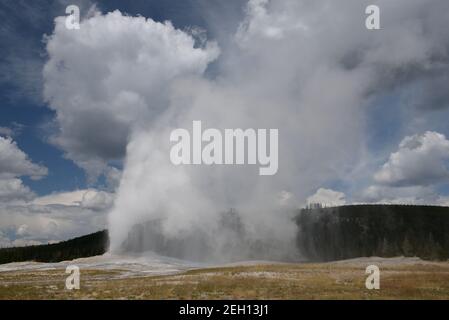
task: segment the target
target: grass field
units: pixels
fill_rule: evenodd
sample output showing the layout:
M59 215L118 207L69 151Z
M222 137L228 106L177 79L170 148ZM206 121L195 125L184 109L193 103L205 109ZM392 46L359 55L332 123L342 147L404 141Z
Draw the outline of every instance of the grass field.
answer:
M316 264L307 263L295 264L273 264L237 265L189 270L169 275L150 276L139 274L127 274L126 270L116 269L101 270L81 269L81 289L72 291L65 289L65 280L67 276L64 269L0 271L0 299L449 299L449 262L432 263L414 259L397 258L393 259L370 259L350 260L341 262ZM365 286L365 267L371 264L377 264L381 271L380 290L368 290Z

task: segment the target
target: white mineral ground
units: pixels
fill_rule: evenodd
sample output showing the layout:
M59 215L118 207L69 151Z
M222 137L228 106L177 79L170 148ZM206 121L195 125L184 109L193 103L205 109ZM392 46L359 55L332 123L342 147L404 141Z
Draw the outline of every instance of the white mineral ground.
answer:
M279 264L283 262L263 261L242 261L217 265L212 263L199 263L161 256L153 253L146 253L145 255L133 256L129 255L125 256L107 253L103 255L53 263L27 262L19 262L0 265L0 272L19 271L32 271L63 270L69 265L77 265L81 270L101 270L118 271L118 277L122 278L139 276L164 275L168 275L180 273L190 270L214 267L228 267L273 264ZM447 266L447 262L437 262L425 261L416 257L400 257L390 258L368 257L336 261L327 263L357 268L366 266L372 264L387 267L403 266L424 265L443 265Z

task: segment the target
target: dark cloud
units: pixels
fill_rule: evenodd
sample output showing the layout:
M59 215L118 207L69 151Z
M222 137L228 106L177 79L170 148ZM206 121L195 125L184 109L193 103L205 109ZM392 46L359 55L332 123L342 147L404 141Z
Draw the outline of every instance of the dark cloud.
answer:
M100 160L106 162L113 160L122 159L125 155L129 132L129 126L125 123L114 117L114 115L94 110L86 110L72 115L66 120L64 120L62 130L55 141L59 146L68 151L69 157L76 161L79 160Z

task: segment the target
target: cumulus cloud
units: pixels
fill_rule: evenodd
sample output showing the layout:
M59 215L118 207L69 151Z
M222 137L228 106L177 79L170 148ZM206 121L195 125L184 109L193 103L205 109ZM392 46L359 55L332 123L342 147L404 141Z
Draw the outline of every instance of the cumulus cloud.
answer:
M46 206L51 205L74 206L79 206L83 208L91 209L96 210L102 210L110 208L112 204L114 195L110 193L104 191L93 189L85 189L81 190L78 190L66 192L59 192L48 195L35 198L32 203L36 205Z
M84 190L74 190L76 191L62 192L58 192L36 198L33 200L33 204L45 206L50 205L78 206L79 206L85 193L88 191Z
M1 230L0 231L0 248L14 247L21 246L38 245L42 243L40 242L35 240L21 239L11 239L6 233Z
M59 192L44 196L38 197L27 188L24 197L19 201L18 197L19 191L13 190L11 198L6 198L6 193L2 189L2 180L0 180L0 246L19 246L55 242L106 229L107 213L113 204L114 194L96 189L87 189L68 192ZM16 184L21 185L21 181L18 178Z
M391 6L384 0L380 5L390 12L385 21L394 37L379 33L369 33L364 27L364 5L356 0L344 5L325 1L311 3L288 1L249 1L247 13L226 53L218 62L220 76L212 81L204 77L182 79L173 82L169 109L157 123L148 123L146 130L137 131L128 144L126 163L115 207L110 216L110 223L113 247L119 247L133 224L156 218L166 219L163 229L167 237L199 228L203 232L213 231L220 220L218 212L230 207L236 208L245 226L252 230L252 237L263 241L268 239L267 233L282 241L284 250L294 235L289 214L279 207L277 195L285 189L301 202L322 184L344 176L357 162L364 150L363 107L371 96L388 92L390 88L419 77L420 69L433 64L428 52L439 52L442 42L449 43L444 35L437 35L432 24L419 10L431 11L435 19L441 22L445 16L424 5L402 1L400 6ZM266 128L280 128L279 173L267 180L259 179L251 168L173 168L166 156L169 152L166 140L171 129L176 127L189 128L192 120L201 119L206 126L217 128L247 127ZM432 25L424 33L408 27L417 21ZM344 199L341 194L320 192L336 203L343 203ZM405 78L402 73L414 70L413 76ZM339 20L339 29L332 24Z
M63 240L105 228L107 210L111 207L114 195L110 193L94 189L90 189L56 193L38 198L35 193L23 183L19 176L30 176L35 179L40 178L47 174L47 169L40 165L34 164L12 139L0 137L0 246L18 246L38 244Z
M29 201L36 195L28 187L24 185L19 176L29 176L33 179L39 179L46 175L48 171L46 167L33 163L28 157L17 145L10 137L4 137L0 136L0 201L5 203Z
M18 176L29 176L34 179L38 179L46 175L48 171L44 166L39 165L32 163L24 152L18 148L17 144L10 138L8 137L5 138L0 136L0 178L3 179L8 178L12 178Z
M27 201L33 199L35 195L28 187L23 184L22 180L15 178L11 178L7 179L0 179L0 201L7 203L15 201Z
M252 0L254 1L249 1L246 10L246 16L243 22L241 23L236 36L237 41L242 45L249 45L249 42L255 39L281 39L289 35L288 33L294 34L299 29L303 29L299 31L307 31L308 27L300 20L293 22L288 15L274 14L268 10L274 7L274 5L269 8L270 2L269 0Z
M106 227L106 212L110 207L114 196L112 193L94 189L78 190L71 192L60 192L39 198L21 179L24 175L37 180L47 175L48 171L43 165L33 162L12 138L20 134L23 125L12 123L5 127L0 127L0 247L31 245L59 241L97 231ZM28 35L22 37L19 33L13 32L19 24L29 23L34 27L39 24L45 24L49 16L53 17L61 13L70 2L63 0L49 6L47 1L35 1L31 4L23 3L16 5L6 5L8 15L4 16L5 24L0 33L2 37L1 51L5 53L5 59L0 64L1 75L0 82L19 87L20 99L27 97L39 101L42 94L42 79L43 55L38 51L38 47ZM113 167L107 170L108 180L116 182L120 175L119 171ZM85 4L80 7L89 7L88 1L81 0L77 4ZM87 135L81 138L94 140L95 135L91 136ZM115 132L106 126L104 131ZM20 44L21 48L16 47L15 43ZM103 134L98 130L97 136ZM39 44L41 39L35 38Z
M126 156L117 198L109 217L113 249L119 249L134 224L163 218L162 233L171 240L182 234L194 234L199 230L209 236L210 244L214 246L220 237L215 231L223 211L235 207L251 238L273 244L272 238L280 242L279 251L294 247L295 230L290 216L280 204L279 195L285 190L301 203L324 183L344 177L358 162L365 151L365 107L369 99L389 92L393 88L416 81L424 75L432 78L432 70L447 62L449 38L440 28L446 23L449 2L433 0L431 5L418 0L378 1L383 10L382 23L388 31L371 32L364 28L365 8L370 2L351 0L346 2L285 0L281 1L249 0L245 17L218 58L218 47L212 42L203 40L203 46L195 47L195 40L187 33L142 17L129 17L117 12L96 15L83 21L79 33L65 30L63 18L57 18L54 32L48 39L47 48L49 59L44 71L46 99L57 114L56 121L60 128L52 140L66 151L68 156L91 173L101 172L108 161ZM252 167L174 167L169 161L169 132L175 128L190 128L192 120L201 120L206 128L279 128L279 172L274 176L263 180ZM343 202L342 195L323 190L319 195ZM211 80L204 72L213 60L217 76Z
M208 63L216 58L219 52L215 43L208 43L202 48L194 48L195 40L189 35L174 28L169 22L161 23L142 17L129 17L117 11L103 15L97 13L81 22L81 29L74 32L65 28L65 17L60 17L55 20L55 29L52 35L47 38L47 50L49 57L44 69L45 90L44 95L50 106L57 114L56 120L59 128L52 141L66 151L68 156L91 174L96 175L102 172L109 161L123 158L132 127L151 121L167 107L168 92L172 81L180 76L200 74L204 71Z
M407 136L401 142L397 151L391 154L388 160L374 176L377 183L392 186L426 186L449 181L449 171L447 165L449 158L449 142L444 135L430 131L420 135Z
M68 192L60 192L45 196L39 197L19 178L23 176L29 176L34 179L39 179L47 174L47 170L44 166L33 163L29 158L10 137L0 137L0 247L30 245L58 241L103 229L106 225L106 212L112 205L114 194L104 191L93 189L79 190ZM117 179L119 173L112 169L110 171L111 179Z
M336 191L329 189L321 188L319 189L318 189L316 193L311 196L307 198L307 203L310 204L320 204L326 206L340 206L346 204L345 194L341 192Z
M21 246L25 245L46 243L59 241L98 231L106 227L106 210L91 209L78 205L63 205L59 204L45 205L31 204L33 203L15 205L0 203L0 246Z
M48 1L46 0L34 0L32 1L17 1L3 2L1 14L2 26L0 30L0 37L2 40L0 44L0 52L2 52L2 58L0 62L0 84L13 89L2 91L2 98L15 101L21 101L25 100L33 103L42 104L43 87L42 76L42 68L45 62L45 58L43 54L42 42L40 37L36 35L46 29L49 21L58 15L65 12L66 7L71 4L79 5L82 16L92 4L90 0L75 0L77 1L63 0ZM18 30L27 30L27 32L21 32Z
M425 186L410 186L396 187L381 185L371 185L363 190L360 196L361 203L373 203L396 204L414 204L427 205L432 204L436 205L441 204L441 197L437 195L432 187Z
M106 172L106 183L109 191L115 191L118 187L121 179L122 173L122 171L114 167L110 167Z
M24 224L23 224L19 226L17 230L17 235L22 236L26 236L28 233L28 229L29 229L28 225Z
M40 197L34 197L30 200L20 202L4 201L0 201L0 246L20 246L56 242L87 234L101 230L106 228L107 214L112 205L114 195L110 193L94 189L87 189L68 192L62 192Z
M449 142L443 134L431 131L406 137L400 142L398 150L390 154L387 161L374 175L374 180L376 183L366 188L360 193L358 198L361 202L378 203L413 204L434 205L448 205L447 197L439 194L439 188L443 186L449 182L449 171L447 167L449 156Z
M193 115L205 118L217 127L229 123L235 126L253 126L260 127L272 125L281 128L281 147L279 181L270 181L269 186L263 186L263 182L257 181L257 185L265 192L273 194L284 187L303 199L324 181L344 175L347 168L352 166L363 149L364 135L363 128L360 124L365 100L369 95L387 89L378 84L386 81L395 86L405 81L402 72L417 65L425 67L433 64L428 52L440 52L441 37L446 44L448 39L441 35L433 25L426 29L429 34L422 34L417 30L404 27L420 20L426 25L432 23L421 16L420 10L431 10L437 21L444 21L444 16L415 2L402 2L400 6L390 7L386 1L379 4L389 13L385 21L395 37L386 36L382 33L370 33L363 28L364 4L356 1L338 5L319 1L312 4L299 1L249 1L247 16L241 25L235 38L235 47L227 48L226 52L233 52L221 60L221 70L224 76L219 84L184 84L190 91L197 90ZM246 176L235 185L244 185L243 189L248 190L255 182ZM332 24L336 19L340 22L338 29ZM226 110L225 114L217 115L221 109ZM181 108L181 101L176 107Z
M103 210L110 209L113 203L113 195L103 191L92 190L88 190L88 191L84 193L82 200L80 204L82 208L90 209L95 211L99 211Z

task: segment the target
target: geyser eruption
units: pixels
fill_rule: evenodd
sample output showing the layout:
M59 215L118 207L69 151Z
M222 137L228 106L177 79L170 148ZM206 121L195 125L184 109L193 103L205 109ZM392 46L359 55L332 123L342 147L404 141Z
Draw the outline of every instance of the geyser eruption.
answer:
M106 14L96 13L82 20L80 30L73 32L64 27L64 18L57 18L54 34L47 39L49 59L44 71L46 97L56 112L61 129L54 141L67 150L82 150L91 156L89 160L67 153L93 176L105 171L105 163L124 157L124 167L114 206L108 217L112 251L149 251L195 260L274 259L294 259L298 257L295 239L297 229L293 219L296 209L321 186L352 179L365 156L365 106L398 84L413 80L418 71L432 73L432 62L441 58L440 33L429 24L424 28L409 28L417 21L445 21L444 10L434 10L432 6L421 1L376 1L390 12L383 19L393 37L366 29L364 21L367 1L350 0L343 3L333 1L249 0L243 20L228 34L230 28L214 25L216 43L194 35L201 33L176 29L169 23L158 23L143 17L129 17L117 11ZM201 121L204 128L279 129L278 171L273 176L260 176L255 165L173 165L170 159L170 133L177 128L190 128L193 121ZM97 148L104 141L115 141L113 150ZM98 122L106 129L98 133Z
M244 166L237 168L222 166L173 166L168 155L170 150L167 138L169 133L165 123L162 128L136 134L128 146L126 164L114 210L111 214L111 250L142 251L152 250L162 254L193 260L231 260L253 258L267 258L291 259L296 253L294 246L295 226L292 222L294 211L286 202L281 206L279 194L267 190L273 197L262 199L262 188L271 186L262 181L263 177L259 176L257 167ZM122 212L133 212L132 219L128 219Z
M215 54L215 46L206 42L200 47L184 48L183 55L208 56L217 63L217 76L213 77L201 67L195 72L184 72L167 81L167 95L162 113L153 115L145 125L133 130L128 146L124 172L113 211L110 216L111 250L141 251L154 250L160 253L189 259L224 260L249 259L298 259L298 251L295 245L296 229L293 218L300 201L312 192L313 188L338 172L337 168L350 161L360 144L360 121L353 121L361 113L357 107L363 96L363 84L370 82L366 73L349 73L316 55L315 47L304 49L300 44L309 42L306 28L277 25L281 15L285 14L286 7L274 8L269 15L266 1L250 1L246 18L219 57ZM200 120L204 128L215 128L222 132L228 128L279 129L279 170L274 176L260 176L257 167L246 165L173 165L170 160L170 133L177 128L191 128L193 122ZM298 49L285 47L290 42L288 32L298 36ZM323 85L333 88L325 97L319 94ZM297 25L297 16L288 16L289 23ZM317 71L314 63L303 64L303 58L322 66ZM271 34L265 28L279 28L279 33ZM237 223L232 228L225 222L234 219ZM328 152L333 153L332 159L324 155ZM341 140L348 142L345 146L340 145ZM178 44L169 38L174 47ZM320 123L319 128L310 123Z

